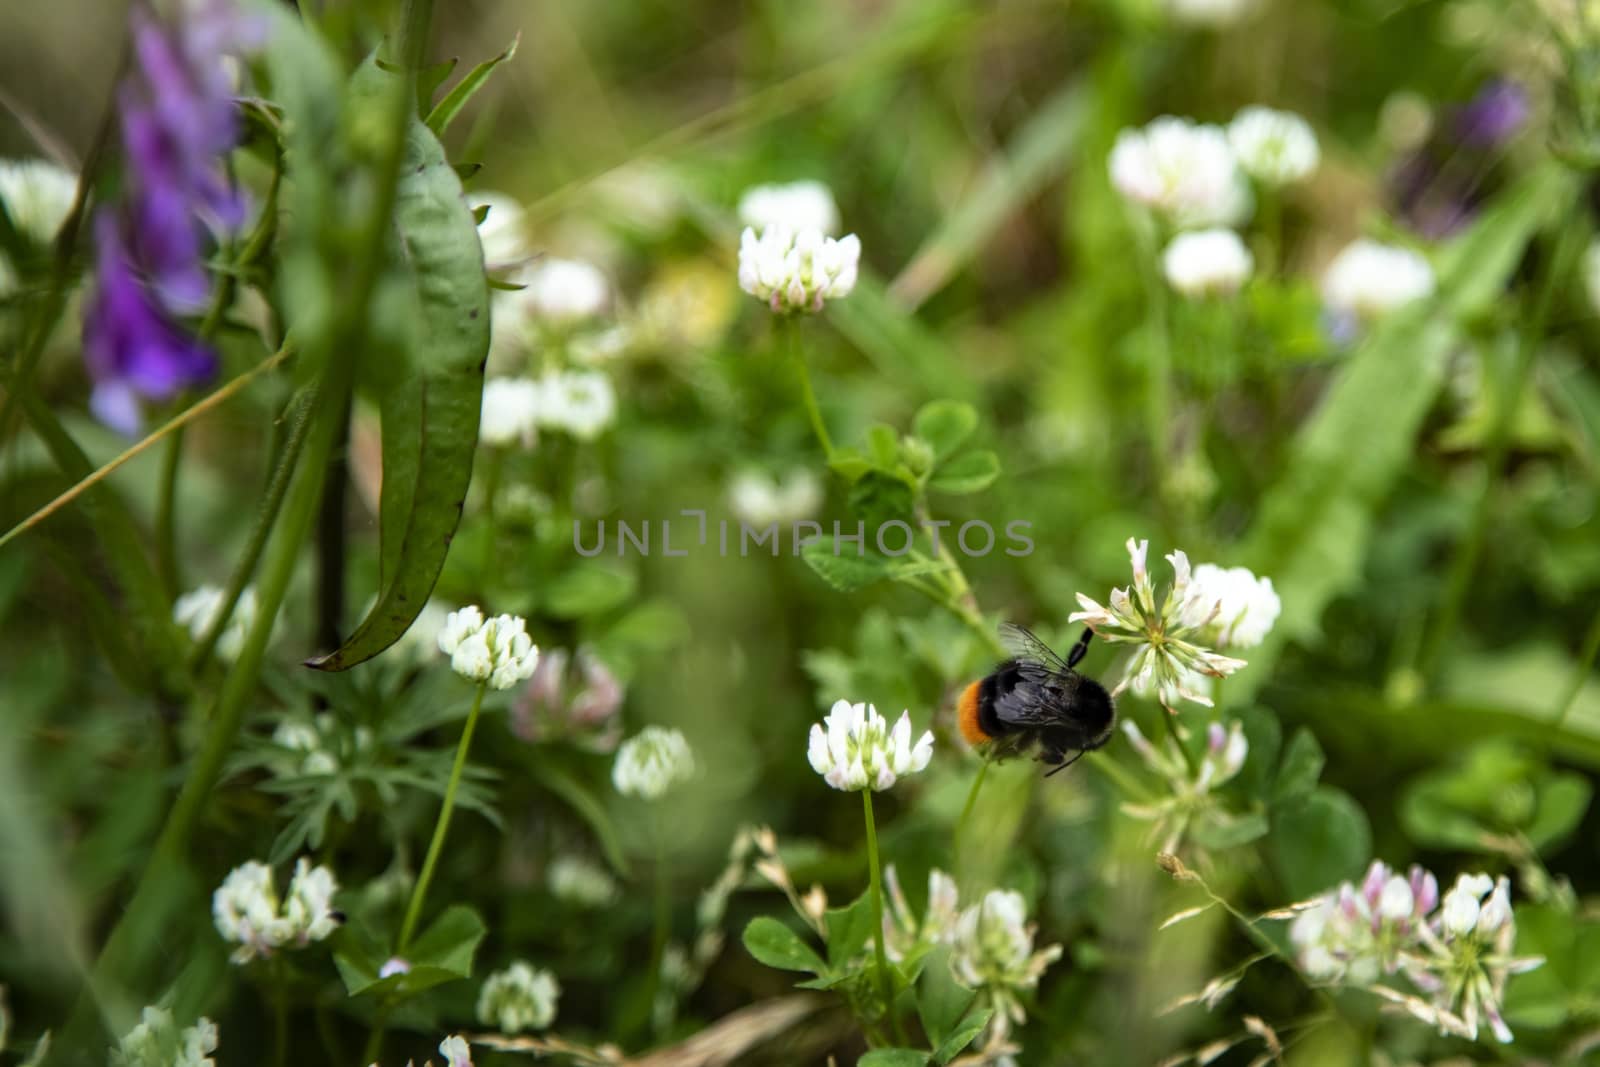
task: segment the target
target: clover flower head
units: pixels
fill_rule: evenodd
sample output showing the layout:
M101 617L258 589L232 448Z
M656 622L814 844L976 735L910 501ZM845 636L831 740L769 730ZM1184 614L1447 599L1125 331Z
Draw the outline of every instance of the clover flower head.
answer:
M445 1059L445 1067L473 1067L469 1044L466 1039L458 1035L453 1035L444 1039L438 1047L438 1051Z
M823 487L812 473L803 469L797 469L781 480L752 470L743 471L733 479L729 487L729 501L731 510L740 521L751 527L764 528L774 523L785 524L812 517L822 502Z
M685 736L677 729L651 725L625 741L619 749L613 768L613 784L619 793L640 797L647 800L657 800L678 784L689 780L696 773L694 756Z
M535 671L513 705L511 721L513 732L526 741L537 743L567 741L591 752L610 753L616 749L621 733L620 711L625 695L625 686L605 663L587 649L580 649L576 657L576 670L572 669L572 658L565 649L553 649L543 653Z
M1132 817L1153 823L1153 835L1163 838L1159 852L1174 853L1186 833L1194 827L1226 828L1240 817L1226 809L1214 792L1238 775L1247 761L1249 746L1239 719L1226 727L1214 721L1207 728L1205 749L1192 772L1176 740L1165 736L1158 745L1148 740L1131 719L1124 719L1121 727L1132 748L1152 771L1164 780L1167 793L1158 800L1141 804L1126 803L1122 810Z
M825 236L821 230L813 228L796 230L784 225L771 225L759 232L749 227L742 232L739 256L739 282L742 289L766 302L775 313L820 312L827 300L844 298L852 291L857 280L861 247L859 238L854 233L839 239Z
M821 724L811 726L808 753L810 764L833 788L845 791L888 790L901 777L924 770L932 757L933 733L926 730L913 745L909 713L905 711L893 726L869 704L838 700Z
M894 864L890 863L884 869L884 882L888 905L884 918L885 947L887 956L897 962L909 956L917 949L952 943L956 937L961 916L957 883L951 876L937 868L930 870L928 884L928 903L922 918L917 917L906 898Z
M140 1022L119 1040L118 1046L111 1050L110 1060L114 1067L214 1067L214 1060L209 1057L218 1048L218 1029L210 1019L201 1016L192 1027L178 1029L170 1011L163 1007L150 1006L143 1009Z
M1191 297L1230 295L1236 292L1251 275L1254 265L1253 256L1236 233L1223 227L1180 233L1169 243L1162 256L1163 270L1169 283L1176 291Z
M1180 229L1237 225L1250 215L1250 193L1224 131L1219 127L1165 115L1138 129L1124 129L1118 136L1108 160L1112 184L1125 199L1151 209Z
M532 675L539 659L539 651L525 632L525 620L517 616L501 615L486 620L475 604L449 614L437 637L440 650L451 657L452 669L464 677L499 690L509 689Z
M240 965L258 957L267 957L285 946L301 947L330 936L340 921L330 902L339 889L331 871L325 867L312 867L303 856L298 862L281 910L270 866L252 860L231 871L213 895L213 917L216 928L224 940L240 945L231 958Z
M52 241L75 202L78 175L45 159L23 159L19 160L0 160L0 201L16 229L22 236L36 244L43 245Z
M584 261L555 258L549 258L538 261L518 279L527 286L521 291L528 311L540 320L555 325L571 325L598 315L604 310L610 295L610 286L604 274L594 265Z
M1221 648L1247 648L1259 646L1273 627L1281 611L1281 602L1270 578L1258 577L1245 567L1225 568L1205 562L1194 569L1192 578L1197 597L1204 603L1216 602L1219 606L1213 625L1216 629L1214 644Z
M1085 623L1100 637L1109 642L1134 644L1133 655L1113 696L1131 686L1153 692L1169 712L1182 698L1210 707L1211 700L1185 681L1195 675L1223 678L1246 665L1245 661L1221 655L1202 643L1206 632L1220 615L1221 604L1194 587L1188 557L1180 550L1166 556L1174 571L1174 581L1158 609L1146 564L1148 541L1127 541L1134 578L1131 587L1112 590L1107 607L1079 592L1076 597L1083 610L1071 614L1068 621Z
M1322 291L1325 303L1335 312L1353 316L1358 320L1369 321L1431 295L1435 288L1435 274L1428 261L1417 252L1363 238L1347 246L1331 262L1323 276Z
M831 190L822 182L811 179L782 184L764 184L753 187L743 192L738 205L738 216L741 223L759 232L772 227L785 227L793 231L812 229L828 235L835 233L840 223L839 213Z
M1359 888L1348 883L1298 907L1289 932L1302 968L1314 979L1365 988L1443 1032L1476 1040L1485 1021L1498 1041L1510 1042L1513 1036L1500 1011L1509 977L1536 968L1544 961L1537 957L1514 957L1515 929L1508 879L1463 873L1441 902L1436 878L1415 865L1404 878L1375 862ZM1409 983L1409 989L1395 984L1391 977L1399 975Z
M619 894L617 882L605 868L581 856L573 855L561 855L552 860L546 872L546 883L551 894L561 901L582 907L596 908L605 907L615 902Z
M1316 137L1309 124L1298 114L1252 105L1240 111L1228 127L1228 139L1243 169L1262 184L1273 187L1288 185L1309 176L1320 163L1320 153Z
M535 968L527 961L516 961L505 969L491 974L482 986L476 1008L478 1017L484 1024L496 1026L503 1034L514 1034L529 1030L541 1030L550 1026L555 1019L560 991L559 981L550 972Z
M223 606L224 590L210 585L203 585L178 597L173 606L173 621L188 631L192 640L198 642L211 628ZM215 650L219 657L228 662L236 661L242 649L246 635L254 623L258 608L257 597L253 586L247 586L240 594L234 605L233 611L217 640Z
M615 391L609 377L601 371L552 371L547 372L539 382L538 421L541 426L567 433L583 441L592 441L616 420L617 401Z
M1035 926L1027 921L1026 903L1020 893L1007 890L991 890L980 901L962 912L955 933L952 966L958 978L987 997L996 1011L990 1024L990 1042L1003 1040L1013 1025L1027 1021L1019 993L1035 988L1044 971L1063 954L1062 945L1050 945L1034 951Z
M544 393L539 383L527 378L495 378L485 382L478 438L485 445L504 446L519 442L524 448L532 446L536 439L536 430L541 417Z
M1199 27L1218 28L1236 23L1254 11L1259 4L1259 0L1165 0L1165 10L1175 21Z

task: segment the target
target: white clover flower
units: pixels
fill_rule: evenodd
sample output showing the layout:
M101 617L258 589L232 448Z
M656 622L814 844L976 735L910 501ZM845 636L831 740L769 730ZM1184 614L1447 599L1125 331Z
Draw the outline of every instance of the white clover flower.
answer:
M990 1042L1003 1040L1013 1025L1027 1021L1019 992L1035 988L1044 971L1063 954L1059 943L1034 951L1035 926L1027 922L1026 903L1019 892L1004 890L989 891L979 904L962 911L956 930L951 964L958 978L978 991L992 1004L995 1013L989 1025Z
M525 448L531 447L536 439L536 428L542 416L544 392L539 383L527 378L494 378L486 382L483 391L479 436L480 443L496 447L519 443Z
M494 1025L504 1034L514 1034L529 1030L541 1030L551 1026L556 1016L560 985L552 973L535 968L525 961L516 961L505 969L491 974L482 986L476 1008L479 1019L487 1025Z
M1592 241L1584 253L1582 263L1582 273L1585 291L1591 307L1600 312L1600 238Z
M739 256L739 283L743 290L767 302L774 312L819 312L827 300L845 297L852 291L857 279L861 248L859 239L854 233L836 240L815 229L795 230L782 226L771 226L759 233L748 227L742 232Z
M1359 889L1348 882L1299 908L1289 932L1303 969L1313 978L1365 987L1401 968L1439 898L1436 878L1421 867L1413 866L1404 878L1376 860L1370 867Z
M898 778L923 770L931 760L934 734L928 730L913 744L911 738L912 728L908 712L904 712L891 729L887 720L872 705L838 700L821 724L814 724L810 730L808 757L811 765L833 788L845 791L873 790L881 792L892 787Z
M303 856L297 864L281 914L271 867L253 860L233 869L213 895L213 919L222 939L240 945L231 958L240 965L286 946L304 947L308 943L325 939L336 929L340 920L330 903L338 888L332 872L324 867L313 868Z
M332 871L324 866L312 867L308 858L299 857L284 904L284 918L292 932L291 936L302 946L310 942L324 940L337 929L341 921L331 902L339 889Z
M528 312L538 319L556 326L571 325L599 315L605 308L610 296L610 286L604 274L592 264L578 260L547 258L534 264L513 280L527 286L519 293Z
M140 1022L120 1039L118 1046L111 1050L110 1060L114 1067L214 1067L214 1060L209 1057L218 1048L218 1029L212 1021L202 1016L193 1026L179 1030L170 1012L166 1008L151 1006L143 1009Z
M1482 873L1459 876L1435 919L1417 931L1422 945L1407 961L1406 972L1414 985L1430 998L1426 1003L1392 997L1409 1011L1445 1032L1476 1039L1481 1022L1487 1022L1496 1039L1507 1044L1514 1038L1500 1011L1509 977L1532 970L1544 963L1541 957L1514 957L1516 931L1510 900L1510 881L1504 877L1494 880Z
M582 441L592 441L615 421L617 401L610 379L600 371L548 371L540 381L539 422L541 426L566 432Z
M797 468L782 480L751 470L740 472L731 482L729 488L729 503L734 516L750 527L764 528L774 523L785 524L812 517L822 502L823 492L821 483L810 471Z
M920 919L913 913L900 885L895 865L891 863L884 868L884 882L888 905L884 920L885 946L887 956L896 963L920 949L951 943L956 939L960 916L958 887L953 878L938 868L930 869L928 887L928 903L925 913Z
M1240 111L1228 126L1228 137L1239 163L1252 177L1268 186L1279 187L1299 181L1314 172L1320 161L1320 152L1315 134L1308 123L1298 114L1252 105Z
M440 1054L445 1057L445 1067L473 1067L469 1044L464 1038L458 1035L453 1035L444 1039L437 1048Z
M1253 256L1236 233L1229 229L1215 228L1181 233L1174 237L1163 253L1162 262L1167 281L1177 292L1193 297L1235 294L1252 273L1254 268Z
M1322 290L1325 303L1334 311L1370 320L1431 295L1435 287L1435 275L1427 260L1417 252L1362 238L1350 244L1335 257L1323 275Z
M272 736L273 743L295 755L290 759L274 761L273 766L276 773L285 776L314 775L331 775L339 770L339 759L328 748L328 739L318 723L327 716L321 716L316 722L298 718L285 718L279 722Z
M78 175L42 158L20 160L0 160L0 198L12 223L21 235L38 244L48 244L53 240L71 209L76 197Z
M223 939L240 945L232 957L234 963L245 963L259 956L269 956L276 949L286 944L290 936L290 925L278 914L278 901L270 866L251 860L232 871L213 895L213 922Z
M581 856L561 855L551 862L546 873L546 883L552 895L564 902L582 907L597 908L605 907L615 902L619 894L617 882L605 868Z
M1139 129L1125 129L1119 134L1108 160L1112 184L1123 197L1156 211L1180 229L1235 225L1247 218L1250 210L1249 191L1224 131L1218 126L1197 124L1187 119L1164 116Z
M1170 712L1181 698L1211 707L1211 700L1184 683L1191 672L1217 678L1225 677L1246 665L1245 661L1224 656L1197 642L1219 616L1220 604L1199 598L1192 586L1189 561L1181 550L1166 556L1174 571L1174 582L1158 611L1155 603L1153 587L1145 565L1149 541L1127 540L1134 578L1131 588L1112 589L1108 608L1079 592L1076 597L1083 610L1069 615L1069 622L1085 622L1099 637L1110 642L1135 644L1134 654L1112 696L1133 685L1154 691L1162 705Z
M1193 574L1194 595L1204 603L1216 603L1219 611L1213 624L1216 628L1215 643L1219 648L1249 648L1259 646L1273 627L1281 611L1281 603L1270 578L1257 578L1249 569L1242 567L1224 568L1208 563L1195 567Z
M1176 21L1192 25L1216 28L1236 23L1254 11L1260 0L1165 0L1165 10Z
M533 254L533 248L526 235L524 227L524 213L520 203L508 195L490 191L471 194L470 203L474 209L488 208L487 214L477 228L487 270L509 267L529 259Z
M483 682L498 690L508 689L531 676L537 666L539 651L525 632L525 620L518 616L502 615L486 620L475 604L449 614L437 637L440 651L451 656L451 668L471 681Z
M1131 746L1149 768L1166 781L1167 794L1159 800L1141 804L1125 803L1121 809L1130 816L1153 823L1152 834L1161 838L1160 852L1175 852L1187 832L1196 827L1223 829L1237 822L1240 817L1224 808L1214 792L1237 776L1247 761L1249 747L1241 721L1235 720L1227 727L1214 721L1207 728L1207 747L1195 769L1191 771L1176 740L1165 736L1159 745L1148 740L1131 719L1123 719L1122 728Z
M619 793L649 800L659 799L678 783L689 780L696 770L693 753L684 735L676 729L650 725L620 745L613 769L613 783Z
M211 627L223 606L224 590L210 585L203 585L178 597L173 606L173 621L188 631L192 639L198 642ZM236 600L233 611L214 646L216 654L225 661L232 662L238 658L248 631L254 624L258 608L256 593L253 586L247 586Z
M737 212L740 222L758 232L774 227L784 227L792 231L816 230L826 235L834 235L840 224L839 212L832 193L826 184L812 179L783 184L762 184L746 190L740 198Z

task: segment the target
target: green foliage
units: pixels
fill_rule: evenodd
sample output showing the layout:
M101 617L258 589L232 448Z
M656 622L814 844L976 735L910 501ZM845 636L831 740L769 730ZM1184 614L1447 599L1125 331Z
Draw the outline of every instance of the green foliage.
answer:
M1398 815L1408 835L1421 847L1472 850L1490 849L1496 839L1521 839L1538 852L1558 847L1575 831L1588 808L1592 793L1591 781L1582 774L1552 770L1527 751L1511 744L1490 740L1465 751L1452 765L1421 774L1406 785Z

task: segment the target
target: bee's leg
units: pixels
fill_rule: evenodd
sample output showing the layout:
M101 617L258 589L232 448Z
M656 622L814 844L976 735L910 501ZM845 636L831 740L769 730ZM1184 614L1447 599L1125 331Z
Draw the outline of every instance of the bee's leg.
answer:
M1045 774L1045 777L1049 777L1069 767L1084 755L1084 751L1080 750L1070 759L1064 761Z
M1069 668L1075 667L1085 656L1094 634L1093 630L1086 627L1078 641L1069 652L1066 662Z

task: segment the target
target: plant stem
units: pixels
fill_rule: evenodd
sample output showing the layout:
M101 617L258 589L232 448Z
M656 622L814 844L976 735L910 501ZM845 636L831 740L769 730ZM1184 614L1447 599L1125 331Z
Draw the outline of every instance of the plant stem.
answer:
M443 802L425 860L412 894L400 931L396 951L401 954L408 945L420 917L423 903L445 840L471 742L488 683L479 683L458 746Z
M1600 612L1596 613L1587 632L1570 680L1549 723L1549 733L1552 740L1561 730L1592 668L1600 648Z
M183 449L184 427L180 426L167 438L162 461L161 478L159 488L156 530L157 552L157 572L165 586L169 596L175 596L183 589L177 561L175 522L175 513L178 478Z
M861 789L865 821L869 868L869 888L873 921L875 962L886 1013L893 1026L897 1041L904 1045L904 1035L894 1007L894 990L885 950L883 932L884 928L880 863L872 802L872 789Z
M985 755L970 789L955 830L954 839L955 858L959 860L966 842L965 833L968 822L990 767L991 759Z
M272 976L274 987L274 1008L275 1052L274 1061L277 1067L286 1067L287 1062L289 1001L287 980L281 956L273 959Z
M660 994L662 985L661 972L670 924L670 900L668 894L667 859L664 828L657 817L655 837L654 902L654 926L652 940L649 987L651 992L648 1002L649 1017L653 1029L655 1018L655 1006Z
M1177 714L1162 707L1160 713L1167 735L1178 749L1186 768L1193 778L1197 773L1197 768L1192 755L1179 735L1176 721Z
M311 423L311 413L315 406L316 386L310 386L290 403L291 428L278 463L274 470L255 526L226 586L221 603L211 623L196 645L190 659L190 670L198 674L204 668L245 587L254 573L258 560L273 526L294 472Z
M789 355L796 368L804 403L814 432L830 464L834 460L835 450L820 411L800 342L798 325L791 319L781 319L777 326Z
M1532 310L1524 320L1510 381L1501 389L1483 453L1483 476L1467 537L1453 559L1440 612L1424 643L1417 669L1424 680L1432 684L1443 650L1457 627L1482 550L1510 440L1511 429L1534 364L1558 283L1569 275L1569 265L1585 237L1585 228L1577 225L1563 224L1539 285Z

